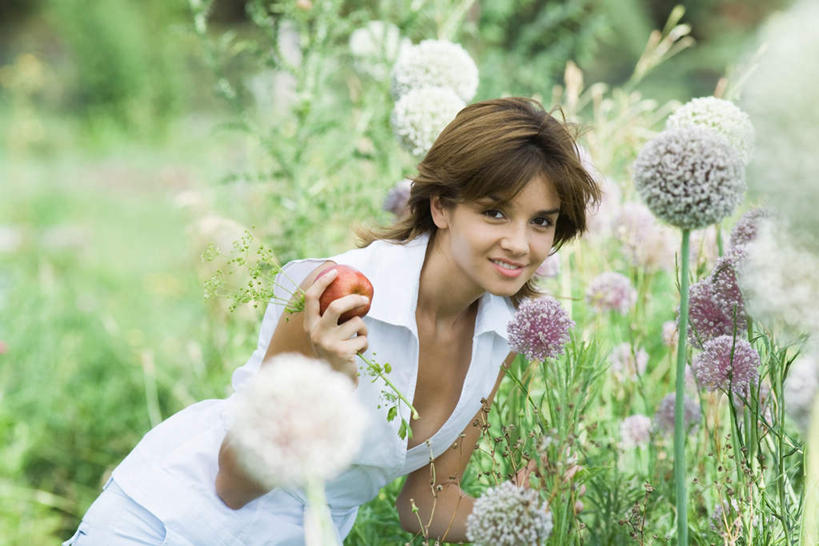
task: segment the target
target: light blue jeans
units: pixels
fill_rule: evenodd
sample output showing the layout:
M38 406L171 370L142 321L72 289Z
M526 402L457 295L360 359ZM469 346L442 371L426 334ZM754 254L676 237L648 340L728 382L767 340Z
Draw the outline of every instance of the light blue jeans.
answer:
M113 480L109 479L100 495L89 508L82 520L76 532L63 546L107 546L162 545L167 537L165 527L161 521L126 494Z

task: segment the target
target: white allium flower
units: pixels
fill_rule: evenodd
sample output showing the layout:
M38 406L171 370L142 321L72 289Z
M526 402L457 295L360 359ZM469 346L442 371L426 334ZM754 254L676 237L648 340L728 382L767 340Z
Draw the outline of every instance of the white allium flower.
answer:
M797 423L803 431L808 430L811 414L819 385L819 363L810 354L804 354L799 357L791 364L784 385L783 397L785 402L785 408L788 413Z
M394 132L402 147L418 158L422 156L429 150L440 133L455 117L465 104L451 89L444 87L423 87L410 90L397 101L392 112L391 121Z
M756 239L745 246L746 258L738 273L738 280L750 315L771 327L781 326L786 334L794 341L802 332L819 336L819 308L816 304L816 298L819 293L819 256L809 252L791 237L788 231L770 221L764 221L760 225Z
M660 224L644 204L633 202L625 202L612 222L612 233L623 245L623 249L631 265L645 269L649 271L668 270L674 267L675 247L679 246L677 242L677 235L668 227Z
M303 485L309 477L325 480L333 478L348 465L358 450L366 423L366 412L356 396L353 384L346 376L333 370L324 362L294 353L277 355L264 364L248 386L237 394L231 415L232 424L228 432L229 444L235 450L239 464L255 480L266 487Z
M745 190L744 167L739 154L726 139L714 131L699 127L666 130L647 143L640 152L634 164L634 178L638 192L651 211L661 219L682 229L698 229L717 222L731 213L742 199Z
M614 347L609 357L611 365L610 369L613 375L620 381L636 380L637 378L645 373L649 357L648 353L644 349L640 348L633 352L630 342L623 342Z
M703 127L715 130L723 136L734 146L746 165L750 160L754 139L754 129L749 116L732 102L714 97L699 97L691 100L676 110L667 120L667 128Z
M379 80L384 80L389 77L392 65L404 50L412 45L409 39L401 37L400 29L392 23L378 20L371 20L362 27L358 28L351 33L349 41L350 51L354 58L354 67L360 72Z
M628 417L623 420L620 425L620 436L621 438L620 447L624 449L628 449L647 444L650 440L650 436L653 425L651 418L640 414L636 414Z
M807 249L819 255L819 216L816 212L816 205L819 201L819 152L819 109L816 102L816 90L819 85L819 34L806 22L819 20L819 3L814 0L802 0L796 2L787 10L770 19L763 31L761 40L766 46L744 88L742 106L751 116L757 131L757 145L748 175L750 191L764 206L772 208L790 221L791 234Z
M463 47L458 44L442 40L424 40L420 44L406 48L399 57L392 71L392 96L397 100L413 89L433 86L450 88L465 102L472 101L478 86L478 70L476 64Z
M537 491L527 488L520 488L508 481L497 486L488 488L481 497L475 501L473 512L467 517L467 538L478 545L495 546L535 546L543 544L551 533L553 525L547 502L541 502Z

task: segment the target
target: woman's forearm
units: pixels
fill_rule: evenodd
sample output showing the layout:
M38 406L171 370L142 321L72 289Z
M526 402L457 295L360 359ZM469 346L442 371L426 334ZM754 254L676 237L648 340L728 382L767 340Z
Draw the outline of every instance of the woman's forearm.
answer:
M227 438L221 444L218 461L218 470L215 482L215 490L220 499L231 509L237 510L253 500L265 494L266 490L246 475L238 464L234 451L230 448Z

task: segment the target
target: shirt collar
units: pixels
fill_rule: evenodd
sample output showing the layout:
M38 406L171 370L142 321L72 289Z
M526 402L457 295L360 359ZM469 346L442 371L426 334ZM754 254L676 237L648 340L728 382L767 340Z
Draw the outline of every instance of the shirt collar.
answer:
M378 241L371 243L379 247L371 249L379 255L374 262L378 265L373 273L376 288L368 317L387 323L408 328L417 338L417 329L415 312L418 296L420 276L430 238L428 234L424 234L404 244L385 241ZM515 311L510 299L485 292L480 298L475 326L475 337L491 331L507 341L507 326Z

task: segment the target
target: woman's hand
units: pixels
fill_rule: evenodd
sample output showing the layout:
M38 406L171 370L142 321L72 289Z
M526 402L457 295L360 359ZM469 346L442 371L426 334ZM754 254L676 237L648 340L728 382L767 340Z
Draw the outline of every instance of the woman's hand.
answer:
M305 290L304 321L304 328L314 353L317 357L325 360L336 370L348 375L353 381L357 381L357 367L355 361L357 353L365 351L368 345L366 327L362 318L356 316L340 324L338 322L340 315L369 302L366 296L351 294L334 300L326 309L323 315L319 314L319 298L324 291L336 278L337 272L333 270L317 278L310 287Z

